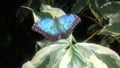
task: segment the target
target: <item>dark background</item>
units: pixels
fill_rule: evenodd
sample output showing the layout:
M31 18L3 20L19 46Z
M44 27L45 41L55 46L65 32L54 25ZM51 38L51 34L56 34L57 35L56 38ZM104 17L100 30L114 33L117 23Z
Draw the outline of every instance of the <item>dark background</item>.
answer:
M4 1L6 0L2 1L2 0L0 2L0 68L21 68L22 64L29 60L34 56L35 52L35 47L36 41L44 39L42 35L32 31L31 28L32 24L34 23L33 20L32 14L29 14L28 17L27 16L23 22L20 22L22 23L15 21L17 20L16 17L16 13L19 7L23 4L27 2L27 0L12 0ZM82 21L80 25L79 23L78 25L75 29L73 33L73 34L77 40L82 41L86 38L88 37L86 33L87 33L87 28L92 24L94 24L91 21L81 16ZM117 49L117 47L119 44L117 41L113 41L115 42L111 44L111 48L117 52L120 53L120 50ZM95 35L94 40L99 41L100 37ZM86 23L83 24L82 22L86 22ZM87 22L88 20L89 22L88 24ZM96 41L95 43L97 43ZM114 46L115 44L116 46Z
M27 24L30 22L32 25L32 16L29 17L29 20L27 19L22 23L20 23L16 22L16 13L19 7L26 2L28 1L26 0L1 0L0 3L0 68L21 68L21 65L25 62L31 59L35 53L35 43L37 42L33 41L34 37L33 39L32 37L29 33L33 34L30 32L32 32L30 26L31 28L30 24Z

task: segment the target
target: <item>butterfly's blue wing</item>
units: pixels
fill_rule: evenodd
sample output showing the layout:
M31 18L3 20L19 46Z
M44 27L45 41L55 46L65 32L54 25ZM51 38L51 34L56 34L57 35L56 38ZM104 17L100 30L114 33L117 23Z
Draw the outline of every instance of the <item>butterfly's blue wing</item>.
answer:
M80 18L78 16L71 14L67 15L65 15L58 18L58 23L59 21L58 25L59 23L59 31L61 35L62 38L67 38L72 32L76 25L80 22Z
M63 33L70 29L72 26L76 18L71 14L70 15L66 15L62 16L58 19L59 21L58 20L59 24L59 27L61 31L61 33Z
M36 24L37 26L38 27L45 32L50 34L53 35L57 35L58 32L57 31L55 21L52 19L44 19L42 20Z
M50 40L56 40L57 36L58 36L58 32L56 26L54 19L48 18L47 19L43 19L34 24L32 27L33 30L40 33L44 36Z
M72 32L76 25L80 22L80 18L78 16L71 14L67 15L64 15L60 17L55 19L47 18L48 19L43 19L34 24L32 27L33 30L40 33L48 39L52 41L55 41L60 38L67 38Z

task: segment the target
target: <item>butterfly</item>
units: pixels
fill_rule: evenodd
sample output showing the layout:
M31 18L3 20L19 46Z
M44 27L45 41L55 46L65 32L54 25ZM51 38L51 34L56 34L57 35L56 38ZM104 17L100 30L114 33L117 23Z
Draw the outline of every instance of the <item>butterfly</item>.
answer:
M52 18L46 18L42 19L37 22L33 24L32 29L34 31L40 33L49 40L52 41L57 41L59 39L64 39L68 38L68 37L73 31L73 30L76 26L81 20L77 15L71 14L66 14L68 15L64 15L60 17L54 19Z

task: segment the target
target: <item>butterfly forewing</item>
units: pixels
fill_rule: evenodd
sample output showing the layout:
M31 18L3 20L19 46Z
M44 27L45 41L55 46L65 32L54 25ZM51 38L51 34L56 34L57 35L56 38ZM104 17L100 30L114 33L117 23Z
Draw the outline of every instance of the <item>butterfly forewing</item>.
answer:
M58 19L60 21L58 21L60 25L59 24L59 28L61 32L62 33L63 33L67 31L72 28L72 26L76 18L71 14L62 16Z
M39 21L32 26L32 30L33 30L40 33L48 39L50 40L54 40L53 41L57 39L58 35L58 33L54 19L50 18L46 18L48 19L43 19Z
M73 31L73 30L78 23L80 22L80 18L78 16L71 14L67 15L66 15L59 17L61 18L58 18L60 26L59 27L59 28L61 32L61 38L67 38Z
M38 23L37 24L38 27L45 32L52 35L57 35L58 34L58 30L57 32L55 21L52 19L44 19L42 20Z

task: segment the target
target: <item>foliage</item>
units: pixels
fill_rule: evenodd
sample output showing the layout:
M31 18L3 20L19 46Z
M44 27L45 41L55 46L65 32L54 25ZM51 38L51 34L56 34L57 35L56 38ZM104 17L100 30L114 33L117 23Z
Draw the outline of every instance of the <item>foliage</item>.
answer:
M38 51L35 55L31 61L26 62L23 66L23 68L102 68L100 67L105 68L114 68L112 67L118 68L120 67L119 62L120 64L120 57L113 51L108 48L95 44L91 43L79 43L72 45L70 45L68 41L64 40L60 40L56 42L55 43L45 47Z
M71 13L79 15L80 17L84 17L88 19L86 20L91 20L93 24L88 27L86 31L88 32L86 32L89 37L84 39L83 43L79 43L69 37L68 39L72 40L71 41L61 40L63 41L60 40L56 42L52 42L46 43L46 41L41 42L44 44L46 45L42 46L43 48L38 51L31 61L27 62L31 65L32 68L73 68L101 68L100 65L103 68L119 68L120 58L115 52L107 48L105 48L111 46L109 45L115 41L117 41L120 45L120 39L119 41L120 35L120 28L119 30L120 22L119 18L120 16L120 1L101 0L76 0L71 3L71 0L65 0L63 5L63 1L57 0L59 1L49 0L41 0L40 2L41 6L39 7L35 5L37 3L32 0L31 1L23 5L18 11L16 15L21 22L22 22L28 13L28 11L31 11L33 15L34 21L35 23L42 18L47 18L52 17L50 18L59 17L66 14L67 13ZM94 40L94 36L100 36L101 39L99 40L98 44L100 44L101 45L93 44L95 42L90 43L84 43L92 40L90 39L93 39L96 43L96 40ZM21 12L24 12L24 16L20 16ZM26 67L26 64L24 64L23 67L24 68ZM73 40L75 43L74 45L72 42ZM84 20L81 22L86 23ZM40 48L42 44L39 44ZM36 9L40 8L39 9L39 10ZM87 21L88 23L90 22L88 21ZM105 47L103 47L103 46L107 46ZM53 7L50 6L55 6ZM27 10L24 9L29 9Z

